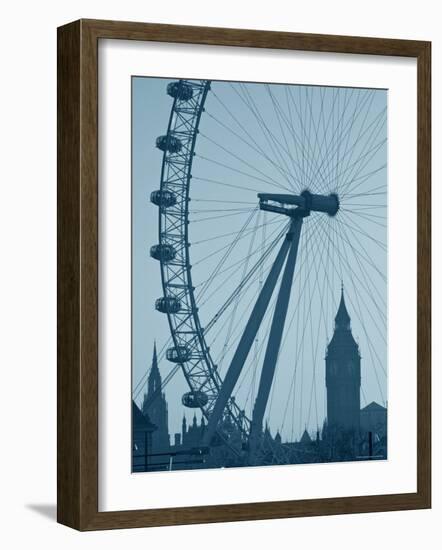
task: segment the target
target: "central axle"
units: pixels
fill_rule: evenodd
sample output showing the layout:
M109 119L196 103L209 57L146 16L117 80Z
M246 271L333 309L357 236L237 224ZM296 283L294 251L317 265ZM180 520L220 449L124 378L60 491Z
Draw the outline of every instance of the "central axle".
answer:
M258 193L260 209L272 212L284 214L293 217L304 217L310 215L310 211L314 211L326 213L330 216L335 216L339 209L339 200L337 195L333 193L328 195L323 195L313 194L306 190L299 195L264 193Z

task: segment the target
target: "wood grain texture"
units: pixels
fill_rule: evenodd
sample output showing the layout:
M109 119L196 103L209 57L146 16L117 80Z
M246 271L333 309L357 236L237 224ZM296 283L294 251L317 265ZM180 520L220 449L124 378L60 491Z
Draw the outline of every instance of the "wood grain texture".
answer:
M58 521L74 527L79 526L81 449L80 444L80 358L79 352L80 306L79 302L80 286L80 260L79 256L80 224L79 190L80 169L80 23L78 21L58 32L57 98L58 106L57 129L57 202L57 354L57 513Z
M431 44L426 42L418 58L418 133L417 156L417 213L418 217L417 254L417 268L418 272L417 283L417 315L417 417L418 469L417 483L419 492L431 508Z
M428 42L370 38L182 26L110 21L79 20L58 29L58 361L58 522L80 530L90 530L293 517L427 508L431 506L431 308L430 250L431 158L431 48ZM98 171L98 40L102 38L327 52L416 57L418 65L418 252L418 389L417 393L418 489L416 493L338 498L146 510L106 512L98 512Z

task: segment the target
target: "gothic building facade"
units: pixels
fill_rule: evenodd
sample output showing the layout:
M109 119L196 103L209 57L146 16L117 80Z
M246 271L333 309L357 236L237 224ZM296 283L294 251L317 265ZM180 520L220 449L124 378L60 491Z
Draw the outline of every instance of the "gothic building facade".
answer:
M165 394L162 390L162 381L158 365L156 344L154 343L152 364L147 383L147 391L144 395L143 403L141 409L142 413L156 426L156 430L152 434L152 441L151 445L153 453L163 452L168 450L170 445L170 438L168 428L168 408Z
M359 432L360 424L360 397L361 375L361 358L358 345L354 339L351 329L351 320L346 307L343 287L339 306L335 319L335 324L333 336L327 347L326 360L327 419L328 430L348 431Z

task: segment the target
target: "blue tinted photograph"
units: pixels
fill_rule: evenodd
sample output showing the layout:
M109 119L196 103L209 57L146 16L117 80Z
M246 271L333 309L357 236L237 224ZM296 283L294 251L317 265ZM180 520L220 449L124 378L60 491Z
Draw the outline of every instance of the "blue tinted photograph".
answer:
M388 191L388 90L294 84L195 80L132 76L132 472L146 472L387 460L388 389L387 233Z

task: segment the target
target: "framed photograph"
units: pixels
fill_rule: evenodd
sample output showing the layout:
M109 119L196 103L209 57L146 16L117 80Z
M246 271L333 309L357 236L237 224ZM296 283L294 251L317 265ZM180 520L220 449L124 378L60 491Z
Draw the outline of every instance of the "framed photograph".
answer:
M89 530L427 508L431 506L430 268L431 50L430 42L89 20L80 20L58 28L58 521L79 530Z

